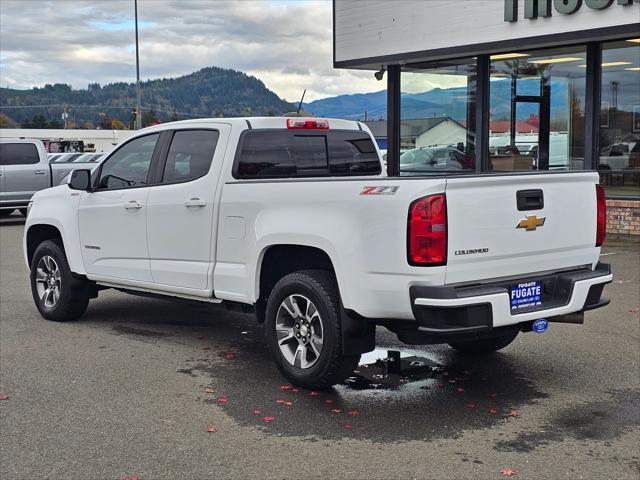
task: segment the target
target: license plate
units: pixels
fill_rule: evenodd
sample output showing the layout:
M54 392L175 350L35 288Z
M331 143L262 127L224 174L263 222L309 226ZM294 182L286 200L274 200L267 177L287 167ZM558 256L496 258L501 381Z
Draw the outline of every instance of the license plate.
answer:
M512 310L517 310L522 308L541 305L542 301L542 282L538 281L531 281L533 282L528 282L512 285L510 289L511 307Z

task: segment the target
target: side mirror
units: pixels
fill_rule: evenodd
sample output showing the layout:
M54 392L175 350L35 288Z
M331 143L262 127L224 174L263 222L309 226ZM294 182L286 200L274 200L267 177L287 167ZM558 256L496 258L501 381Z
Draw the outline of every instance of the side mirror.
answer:
M87 169L80 169L72 171L70 180L68 184L71 189L75 190L90 191L91 189L91 171Z

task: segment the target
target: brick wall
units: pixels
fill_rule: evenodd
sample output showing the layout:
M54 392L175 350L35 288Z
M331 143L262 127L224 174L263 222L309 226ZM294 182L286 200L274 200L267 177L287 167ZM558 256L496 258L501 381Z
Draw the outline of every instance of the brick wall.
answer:
M607 233L640 236L640 200L616 200L610 199L606 201L607 207Z

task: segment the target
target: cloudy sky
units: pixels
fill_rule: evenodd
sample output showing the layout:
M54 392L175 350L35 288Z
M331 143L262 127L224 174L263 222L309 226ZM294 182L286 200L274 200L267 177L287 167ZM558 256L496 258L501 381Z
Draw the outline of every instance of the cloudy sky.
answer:
M139 0L141 79L180 76L210 65L236 69L258 77L272 90L287 100L298 100L305 87L308 101L345 93L377 91L385 88L386 82L375 81L371 72L351 70L333 70L332 65L332 9L330 0ZM76 88L86 88L88 83L97 82L103 84L119 81L135 81L134 0L0 0L0 83L3 87L26 88L52 83L67 83Z

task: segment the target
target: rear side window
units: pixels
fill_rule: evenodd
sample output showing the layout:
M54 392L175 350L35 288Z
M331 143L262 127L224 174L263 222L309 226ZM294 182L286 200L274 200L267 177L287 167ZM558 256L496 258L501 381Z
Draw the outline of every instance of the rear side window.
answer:
M30 165L39 163L39 157L37 148L34 144L26 143L2 143L0 146L0 165Z
M212 130L186 130L184 131L176 131L173 136L166 161L162 179L162 183L184 182L196 179L207 174L210 168L219 136L219 132Z
M301 132L293 132L285 130L251 130L244 133L234 169L234 176L239 179L305 177L378 175L381 171L380 161L372 140L365 132L357 131Z

